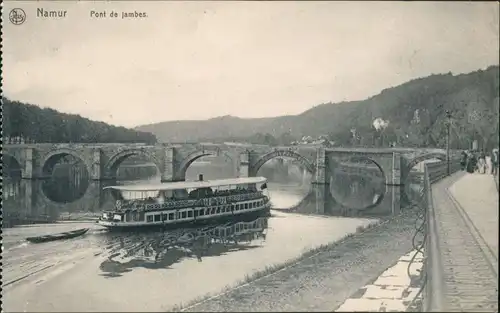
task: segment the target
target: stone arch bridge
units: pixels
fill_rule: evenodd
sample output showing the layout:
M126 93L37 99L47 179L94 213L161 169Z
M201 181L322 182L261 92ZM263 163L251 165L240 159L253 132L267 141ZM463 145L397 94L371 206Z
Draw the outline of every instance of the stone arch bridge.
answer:
M186 171L193 162L202 157L209 155L223 157L232 164L234 177L256 176L258 171L263 164L272 159L287 157L292 159L313 175L313 184L328 184L331 170L345 162L359 161L366 162L367 166L377 166L383 174L388 185L401 185L405 180L413 166L424 160L437 158L443 160L447 157L443 149L415 149L395 148L387 149L365 148L336 148L328 149L318 146L301 146L275 147L251 145L201 144L187 143L185 144L159 144L155 145L133 144L37 144L3 145L3 160L9 159L10 166L14 164L20 168L22 177L26 179L34 179L50 177L53 166L63 157L71 155L81 160L89 172L91 179L96 180L114 179L121 163L129 157L136 155L143 156L155 164L161 174L162 181L176 181L185 180Z
M413 166L420 162L430 159L446 160L445 150L436 149L414 149L396 148L386 149L364 148L338 148L328 149L318 146L301 146L275 147L250 145L187 144L161 144L155 145L133 144L40 144L4 145L2 154L4 165L20 167L22 178L29 179L49 178L53 167L63 156L71 155L81 160L89 172L91 179L96 181L116 178L117 170L121 163L128 158L135 155L143 156L156 165L161 175L162 181L180 181L185 180L187 168L196 160L204 156L214 156L223 157L232 164L234 177L256 176L259 169L268 161L275 158L290 158L312 174L313 179L312 183L316 186L326 186L330 181L332 173L349 163L366 164L367 168L380 170L385 181L385 195L392 199L391 204L393 211L400 208L401 195L404 191L404 184ZM456 157L457 151L451 156Z

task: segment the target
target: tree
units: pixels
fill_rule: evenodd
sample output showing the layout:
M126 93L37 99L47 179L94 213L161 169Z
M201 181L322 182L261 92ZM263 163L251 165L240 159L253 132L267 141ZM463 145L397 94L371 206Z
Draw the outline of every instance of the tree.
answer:
M67 142L77 142L81 143L90 142L142 142L151 144L157 142L156 138L153 134L109 125L102 122L91 121L78 115L64 114L51 109L42 109L34 105L26 104L16 101L12 101L3 97L3 132L4 138L22 138L26 141L62 143Z

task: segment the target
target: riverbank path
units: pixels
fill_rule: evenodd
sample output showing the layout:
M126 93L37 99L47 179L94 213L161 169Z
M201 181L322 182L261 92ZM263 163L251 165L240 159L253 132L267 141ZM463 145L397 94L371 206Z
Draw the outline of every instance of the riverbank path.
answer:
M467 311L498 312L498 261L499 199L495 179L492 175L459 172L432 185L432 193L437 231L437 240L441 266L443 291L442 298L445 311ZM428 269L430 275L437 269Z

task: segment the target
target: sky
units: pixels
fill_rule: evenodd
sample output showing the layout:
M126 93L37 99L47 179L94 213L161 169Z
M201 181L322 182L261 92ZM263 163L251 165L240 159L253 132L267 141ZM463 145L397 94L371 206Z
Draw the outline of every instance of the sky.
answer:
M91 119L128 127L165 121L203 119L226 115L247 118L299 114L320 103L361 100L412 79L439 73L465 73L499 64L499 4L495 2L275 2L155 1L97 2L89 1L67 2L36 2L4 1L3 72L4 95L8 98L83 116ZM27 20L19 26L9 22L9 12L14 8L23 8ZM67 11L65 18L37 18L37 9ZM146 12L147 18L122 18L122 12ZM91 17L91 11L108 13L106 18ZM109 18L111 10L118 14L117 18Z

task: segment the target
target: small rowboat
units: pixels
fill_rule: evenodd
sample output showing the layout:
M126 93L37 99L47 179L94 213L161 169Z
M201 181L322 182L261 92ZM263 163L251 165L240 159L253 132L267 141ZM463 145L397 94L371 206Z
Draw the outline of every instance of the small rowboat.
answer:
M58 240L68 239L77 237L82 235L86 233L89 229L90 228L82 228L84 229L80 229L72 231L54 234L48 235L43 236L31 237L26 238L27 241L34 243L40 243Z

